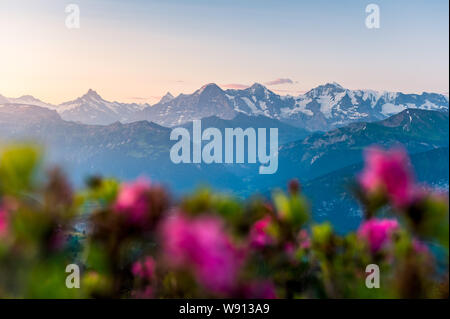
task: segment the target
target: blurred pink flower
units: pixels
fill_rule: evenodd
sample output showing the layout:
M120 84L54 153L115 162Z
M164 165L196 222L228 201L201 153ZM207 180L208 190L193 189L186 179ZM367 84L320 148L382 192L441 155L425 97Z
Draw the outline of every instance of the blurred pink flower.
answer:
M371 193L381 190L386 191L389 198L395 206L402 207L411 203L416 197L417 191L412 174L410 170L410 164L406 152L401 149L392 149L387 151L374 147L366 149L365 158L365 168L359 177L359 181L364 190Z
M300 231L298 237L299 244L301 249L309 249L311 246L311 241L309 235L307 231L303 229L303 230Z
M358 231L358 236L365 239L369 244L370 249L372 253L374 253L380 250L386 244L390 241L390 237L394 231L398 229L399 226L397 221L393 219L376 219L374 218L364 222L359 228Z
M287 242L284 246L284 250L287 255L289 256L293 256L295 252L295 245L291 242Z
M271 216L267 216L262 219L259 220L254 223L250 230L250 245L254 248L262 248L266 246L272 244L273 240L267 232L267 230L270 225L271 221Z
M242 258L241 254L232 244L230 240L224 231L223 226L220 220L211 216L200 217L190 220L179 212L173 216L168 218L162 226L162 236L165 253L168 258L169 262L175 266L182 267L188 266L192 267L194 274L199 282L208 289L215 292L225 293L231 290L235 284L236 278L241 264Z
M135 262L132 266L132 272L135 277L139 277L139 278L148 280L149 281L153 279L154 278L155 268L156 264L154 259L153 258L148 256L143 259L143 260Z
M296 246L295 244L291 242L288 242L284 244L284 254L285 252L287 259L288 257L288 261L294 265L297 264L296 251Z
M8 231L8 219L7 212L3 209L0 206L0 237L3 237L7 235Z
M121 186L115 205L115 210L120 213L125 214L130 222L138 224L144 222L145 222L146 213L148 212L149 208L149 204L148 193L150 190L150 182L145 179L138 179L137 181L130 183L125 183Z

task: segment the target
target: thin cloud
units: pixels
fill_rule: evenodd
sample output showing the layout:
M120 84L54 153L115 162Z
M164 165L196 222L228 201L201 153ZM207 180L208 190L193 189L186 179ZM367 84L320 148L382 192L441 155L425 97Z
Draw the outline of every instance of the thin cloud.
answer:
M271 86L275 85L290 84L294 84L294 81L288 78L279 78L272 81L266 82L265 85Z
M222 84L221 87L228 89L245 89L249 87L249 85L242 84L238 84L234 83L236 84Z

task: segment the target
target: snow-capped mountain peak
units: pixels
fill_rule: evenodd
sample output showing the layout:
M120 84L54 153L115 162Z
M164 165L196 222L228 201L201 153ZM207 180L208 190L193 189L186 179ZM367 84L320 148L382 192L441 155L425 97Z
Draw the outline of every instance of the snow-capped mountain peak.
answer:
M248 116L264 116L311 130L319 130L323 131L342 126L352 122L383 120L406 109L416 109L448 111L449 107L448 95L434 93L408 94L396 92L381 92L373 90L355 90L347 89L335 82L330 82L316 87L304 94L296 97L288 96L281 96L273 92L263 85L256 83L250 87L242 90L234 89L223 90L215 83L206 84L191 94L181 94L176 97L169 93L164 96L159 103L154 106L105 101L95 90L89 89L87 93L76 99L56 106L45 103L31 96L23 96L16 99L12 99L0 96L0 104L13 103L30 104L57 110L63 119L91 124L110 124L118 121L127 122L142 120L148 120L164 126L176 126L197 119L214 116L224 119L230 119L239 114L244 114Z
M24 95L20 97L16 98L8 98L0 95L0 104L4 104L8 103L12 104L31 105L33 105L50 109L54 110L57 107L53 105L42 101L30 95Z
M75 100L76 101L83 101L93 103L101 103L108 102L102 98L95 90L91 89L89 89L85 94Z
M224 92L217 84L213 83L210 83L203 86L193 94L197 95L201 95L206 94L208 95L213 94L220 94Z
M252 86L247 89L248 90L249 90L253 93L257 92L258 91L264 91L268 89L263 85L259 83L254 83Z
M324 84L312 89L305 94L307 96L311 98L316 98L322 96L334 96L337 94L342 93L347 90L345 89L339 84L335 82L331 82L333 83L328 83Z
M95 90L89 89L87 93L80 97L74 100L60 104L56 109L63 119L90 124L109 124L120 121L130 121L133 115L142 109L142 106L135 103L131 104L115 102L110 102L103 99Z
M161 99L158 103L163 104L163 103L167 103L171 101L175 98L170 92L167 92Z
M87 93L84 96L83 94L83 98L87 98L98 99L103 100L99 94L94 90L93 89L89 89Z
M343 89L342 85L341 85L338 83L334 81L332 82L330 82L325 85L329 85L334 86L334 87Z
M158 104L150 108L145 109L140 117L157 123L164 126L172 126L213 115L227 119L234 114L242 113L249 116L264 116L286 122L292 125L299 126L312 130L327 130L345 125L352 122L381 120L409 108L418 108L434 110L448 110L448 98L439 94L425 93L421 95L392 92L379 92L372 90L350 90L335 82L330 82L312 89L306 93L297 97L281 96L273 92L263 85L256 83L250 87L242 90L230 89L224 91L213 83L205 85L190 95L182 95L167 102Z

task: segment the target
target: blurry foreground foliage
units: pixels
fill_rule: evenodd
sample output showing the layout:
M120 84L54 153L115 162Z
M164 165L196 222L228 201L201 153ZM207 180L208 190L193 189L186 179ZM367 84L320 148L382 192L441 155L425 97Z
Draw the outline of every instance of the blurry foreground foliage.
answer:
M307 200L302 196L300 183L292 180L286 193L275 191L271 202L258 197L244 202L203 189L177 202L170 198L165 189L144 179L122 184L114 179L91 178L83 191L74 192L62 172L57 169L45 171L42 166L40 151L25 145L17 145L0 150L0 298L196 298L200 297L251 298L448 298L448 196L417 188L404 155L398 151L371 151L367 157L365 170L359 177L355 194L360 200L365 217L358 231L344 236L338 235L329 223L317 224L311 221ZM66 288L66 267L69 263L80 266L80 289ZM366 266L377 264L380 271L380 288L370 289L366 286Z

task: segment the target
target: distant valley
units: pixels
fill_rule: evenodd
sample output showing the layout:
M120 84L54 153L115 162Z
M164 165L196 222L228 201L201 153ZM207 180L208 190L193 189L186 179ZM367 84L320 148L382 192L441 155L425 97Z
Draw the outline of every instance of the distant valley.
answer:
M448 96L425 92L421 95L347 90L334 82L318 87L299 97L279 96L261 85L256 85L244 90L224 90L213 84L205 86L191 95L166 96L155 106L104 101L96 92L91 90L81 98L57 106L49 105L30 96L13 99L0 96L0 144L16 141L31 141L46 148L47 163L61 165L77 187L81 187L88 176L96 175L111 176L124 180L129 180L144 175L171 188L176 196L192 192L196 187L206 186L244 198L256 193L267 197L275 188L284 188L291 178L299 179L306 194L310 200L316 220L330 219L342 232L350 229L359 223L360 211L348 188L356 174L361 168L363 149L374 144L389 147L400 145L410 153L419 180L433 187L448 191L448 161L449 127ZM172 126L182 126L190 130L195 119L202 119L202 127L229 128L279 128L279 169L275 175L259 175L255 164L172 164L168 154L174 142L169 137Z

